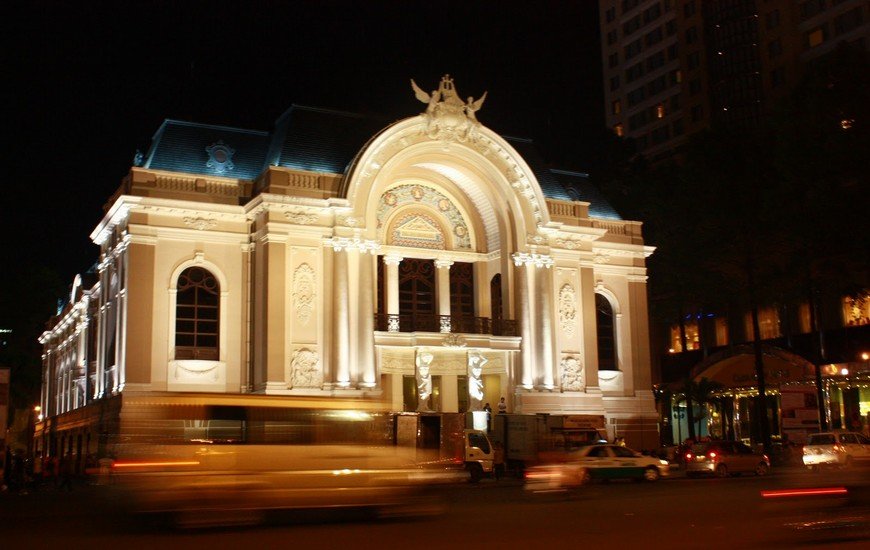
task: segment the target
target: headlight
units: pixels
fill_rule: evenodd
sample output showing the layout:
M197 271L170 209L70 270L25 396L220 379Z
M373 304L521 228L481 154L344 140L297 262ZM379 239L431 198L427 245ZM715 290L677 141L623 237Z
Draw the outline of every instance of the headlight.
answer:
M661 459L660 458L659 463L664 466L669 466L669 462L665 460Z

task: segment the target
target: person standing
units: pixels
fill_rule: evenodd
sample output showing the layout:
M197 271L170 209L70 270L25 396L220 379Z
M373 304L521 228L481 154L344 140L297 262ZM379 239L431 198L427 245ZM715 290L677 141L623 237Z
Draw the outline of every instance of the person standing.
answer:
M505 401L505 397L501 397L499 402L497 406L498 412L500 414L505 414L507 410L507 406Z
M72 491L72 468L73 468L71 456L65 456L60 459L59 469L60 481L58 487L59 491L65 489L70 492Z

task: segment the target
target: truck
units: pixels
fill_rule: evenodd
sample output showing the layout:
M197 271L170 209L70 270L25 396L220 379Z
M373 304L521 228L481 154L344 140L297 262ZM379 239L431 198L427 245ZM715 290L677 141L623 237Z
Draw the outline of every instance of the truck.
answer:
M395 439L397 447L409 449L415 456L416 462L424 467L439 468L464 468L468 473L469 479L473 484L485 476L493 475L494 449L486 431L467 428L468 422L467 415L463 413L398 413L395 418Z
M526 468L544 462L558 462L561 454L579 447L607 439L603 436L605 425L603 416L593 415L554 415L541 413L537 414L497 414L493 416L491 437L493 444L503 449L505 467L508 471L520 473Z

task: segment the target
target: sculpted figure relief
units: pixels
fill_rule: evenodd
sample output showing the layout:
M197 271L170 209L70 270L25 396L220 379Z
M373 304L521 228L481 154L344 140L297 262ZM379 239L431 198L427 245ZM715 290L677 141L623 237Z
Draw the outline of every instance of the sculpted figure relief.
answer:
M291 360L291 372L290 387L295 388L319 388L322 384L322 374L319 367L319 360L316 352L306 348L296 349Z
M561 360L562 374L562 387L564 391L581 391L584 387L584 378L582 365L579 358L575 356L566 356Z
M432 379L430 369L431 363L434 358L433 354L429 352L418 352L416 358L416 379L418 395L418 405L417 410L421 412L432 411L429 403L432 392Z
M473 350L467 353L468 370L469 410L476 411L482 410L482 405L484 397L484 389L482 377L482 368L489 361L481 355L479 351Z
M486 92L477 100L469 96L467 102L462 100L456 92L452 78L446 74L441 80L439 88L430 94L421 89L412 78L411 83L417 99L427 105L425 113L428 119L425 133L432 139L463 142L470 141L475 142L477 138L477 129L479 123L475 114L482 106L487 94Z

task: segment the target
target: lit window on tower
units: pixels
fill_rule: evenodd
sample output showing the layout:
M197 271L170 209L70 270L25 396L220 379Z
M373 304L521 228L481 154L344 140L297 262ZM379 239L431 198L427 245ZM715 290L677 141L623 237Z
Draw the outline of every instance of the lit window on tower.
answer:
M624 137L624 129L622 124L619 124L615 125L614 130L615 134L619 137Z

